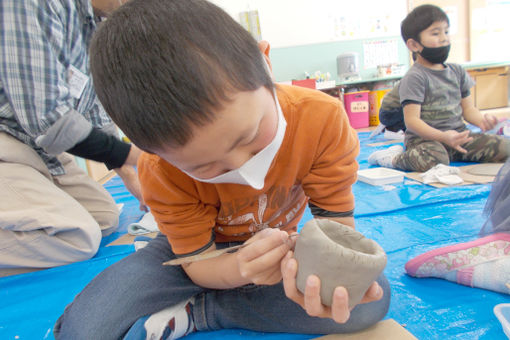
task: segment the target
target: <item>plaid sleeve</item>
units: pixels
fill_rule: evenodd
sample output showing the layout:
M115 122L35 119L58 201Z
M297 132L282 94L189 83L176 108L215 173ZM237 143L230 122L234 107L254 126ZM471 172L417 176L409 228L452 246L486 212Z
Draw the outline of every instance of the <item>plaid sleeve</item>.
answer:
M65 40L69 30L60 19L62 13L58 13L52 1L6 0L1 0L0 5L0 59L0 82L18 123L29 136L35 138L45 131L63 115L73 108L66 77L67 67L64 56ZM72 25L72 22L66 22L65 25ZM59 51L56 46L61 46Z

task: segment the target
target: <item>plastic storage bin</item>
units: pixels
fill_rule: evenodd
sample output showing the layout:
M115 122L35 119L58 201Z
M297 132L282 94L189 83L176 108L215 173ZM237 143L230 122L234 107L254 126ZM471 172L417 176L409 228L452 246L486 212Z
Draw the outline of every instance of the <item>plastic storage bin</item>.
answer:
M383 97L392 89L384 89L380 90L370 91L368 96L369 104L369 126L377 126L380 124L379 117L379 111L382 103Z
M502 326L504 332L506 336L510 339L510 303L501 303L503 304L499 304L494 307L494 313L500 322Z
M404 173L400 171L392 169L381 167L371 168L358 171L358 180L372 185L385 185L395 183L399 183L403 182L404 177Z
M352 92L344 94L344 103L345 109L349 118L350 124L353 128L364 128L369 126L369 106L368 97L369 91L360 91L358 92Z

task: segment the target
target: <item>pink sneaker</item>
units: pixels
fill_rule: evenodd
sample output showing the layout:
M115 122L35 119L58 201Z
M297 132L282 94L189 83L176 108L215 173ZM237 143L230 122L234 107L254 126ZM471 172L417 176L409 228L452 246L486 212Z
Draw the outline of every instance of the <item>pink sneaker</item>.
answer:
M407 262L405 266L406 271L409 275L417 277L432 277L441 278L472 287L476 287L493 290L509 294L510 292L510 234L506 233L497 233L472 241L435 249L420 255Z

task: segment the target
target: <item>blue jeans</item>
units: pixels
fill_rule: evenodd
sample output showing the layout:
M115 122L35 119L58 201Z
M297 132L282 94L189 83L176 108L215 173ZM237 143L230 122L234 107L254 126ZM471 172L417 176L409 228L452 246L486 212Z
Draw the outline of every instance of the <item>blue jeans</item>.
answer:
M180 266L163 266L162 263L175 257L167 240L163 235L159 235L145 247L109 267L93 279L66 309L55 325L54 334L56 339L88 340L93 339L120 339L139 318L156 312L195 296L193 315L195 325L198 331L206 331L230 328L239 328L263 332L276 332L317 334L353 332L368 327L382 319L386 314L389 307L390 297L390 287L383 274L377 279L384 292L384 297L380 301L359 305L352 310L350 320L344 324L337 324L333 320L310 317L299 305L285 297L282 283L270 286L248 285L234 289L224 290L205 289L194 284ZM231 245L219 243L218 248Z

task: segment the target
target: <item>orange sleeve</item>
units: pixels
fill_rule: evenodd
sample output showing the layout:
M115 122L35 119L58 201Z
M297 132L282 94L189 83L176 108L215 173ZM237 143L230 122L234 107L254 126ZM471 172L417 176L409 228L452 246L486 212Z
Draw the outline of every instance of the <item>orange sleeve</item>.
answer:
M174 167L167 163L157 156L143 153L138 162L138 171L144 199L153 214L161 232L166 235L174 253L178 255L185 255L209 246L213 241L213 229L218 210L211 204L207 204L200 200L198 190L193 180Z
M305 177L303 181L303 185L305 192L310 199L310 202L325 210L336 212L345 212L354 210L354 197L352 191L352 185L356 182L357 176L358 164L356 158L359 152L359 142L356 131L350 126L347 115L340 100L334 106L327 118L322 124L318 147L315 153L312 167L309 173Z

